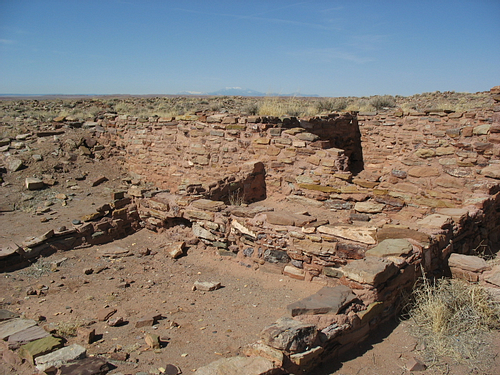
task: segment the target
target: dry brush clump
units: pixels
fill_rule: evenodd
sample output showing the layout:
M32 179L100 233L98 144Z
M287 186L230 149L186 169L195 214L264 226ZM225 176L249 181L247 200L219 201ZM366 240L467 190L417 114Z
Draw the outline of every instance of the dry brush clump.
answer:
M408 316L412 321L415 336L422 341L425 347L425 354L428 360L438 361L441 357L450 357L473 368L479 368L489 360L487 333L500 329L500 304L492 300L488 292L482 286L455 279L441 279L436 281L423 280L414 289L408 312Z

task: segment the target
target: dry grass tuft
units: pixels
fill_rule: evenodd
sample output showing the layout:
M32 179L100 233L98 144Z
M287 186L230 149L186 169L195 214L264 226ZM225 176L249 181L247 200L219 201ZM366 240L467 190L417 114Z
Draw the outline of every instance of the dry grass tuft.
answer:
M487 332L500 329L500 305L492 301L487 291L481 286L454 279L444 279L433 282L425 280L415 288L408 315L414 321L415 335L425 344L427 357L435 361L441 357L449 357L476 368L488 360L488 347L486 338Z
M73 320L75 321L64 321L58 322L55 326L55 332L58 336L66 338L76 336L78 328L84 325L83 321L77 320Z

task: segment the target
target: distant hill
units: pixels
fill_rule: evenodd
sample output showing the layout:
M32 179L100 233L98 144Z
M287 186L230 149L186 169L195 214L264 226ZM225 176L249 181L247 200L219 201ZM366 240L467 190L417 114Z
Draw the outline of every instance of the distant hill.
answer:
M256 97L265 96L287 96L310 97L318 97L318 95L309 95L298 93L283 94L273 93L264 93L257 91L249 89L238 87L228 87L212 92L204 92L186 91L178 93L178 95L199 95L222 96L258 96Z

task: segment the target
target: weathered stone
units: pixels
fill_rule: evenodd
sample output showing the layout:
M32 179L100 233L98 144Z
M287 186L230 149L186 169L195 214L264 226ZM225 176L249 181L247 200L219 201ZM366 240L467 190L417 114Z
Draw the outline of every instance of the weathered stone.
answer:
M42 180L38 178L26 178L25 181L25 185L26 189L31 190L38 190L43 188L44 186L44 184Z
M132 253L128 250L113 244L111 244L100 248L96 250L98 254L103 257L117 258L124 257L132 255Z
M422 158L427 158L432 157L435 155L435 151L433 149L429 149L421 148L414 153L415 156Z
M377 232L377 237L380 242L386 239L411 238L423 244L429 244L430 240L429 235L425 233L403 227L399 228L400 227L382 227Z
M394 264L394 263L383 258L375 257L368 257L364 259L352 261L342 268L345 276L350 279L361 283L376 286L386 281L391 277L398 273L398 269Z
M89 357L76 361L75 363L63 365L58 369L57 375L103 375L108 373L111 369L111 367L107 361L99 357Z
M415 357L412 357L412 358L408 360L405 366L405 368L406 370L411 372L418 371L424 371L428 368L427 367L424 362L423 362L419 359Z
M297 365L302 367L307 366L317 359L324 351L324 347L318 346L316 347L301 353L298 353L290 355L290 360Z
M208 230L204 228L200 225L198 223L194 223L191 228L195 236L201 238L211 241L217 241L218 237Z
M274 365L278 368L283 365L284 356L281 351L264 344L258 340L258 342L244 346L241 353L249 357L257 357L259 356L267 359L273 362Z
M387 257L394 256L399 257L404 255L408 255L413 249L412 244L408 240L404 239L386 239L381 242L375 247L371 249L366 252L366 256L370 256Z
M487 177L498 179L500 179L500 164L493 164L486 167L481 170L481 174Z
M297 315L314 314L336 314L350 303L357 296L347 286L341 285L333 287L324 287L314 294L294 303L288 305L287 308L292 317Z
M385 205L386 204L369 201L365 201L367 202L356 202L354 208L357 212L366 213L378 213L382 212L385 207Z
M15 243L11 241L3 242L3 240L0 244L0 260L4 258L6 258L12 255L17 253L19 254L23 252L22 248L18 245Z
M14 318L0 322L0 340L6 340L12 335L22 331L37 324L34 320L23 319L21 318Z
M104 176L101 176L92 181L91 186L94 187L99 185L109 180L108 179L108 178Z
M8 341L10 348L17 348L22 345L29 342L43 338L49 336L49 333L39 326L35 325L13 334L9 336Z
M157 313L149 313L138 320L135 325L135 328L139 328L149 326L153 326L158 320L162 318L162 315Z
M424 177L436 177L440 175L441 173L438 169L434 167L424 166L418 166L410 168L409 167L408 174L410 176L419 178Z
M49 337L42 338L23 345L19 350L20 357L25 359L30 363L34 364L34 360L38 357L51 352L63 346L63 339L59 338L56 338L52 336L47 336Z
M378 315L382 313L384 309L384 305L383 302L377 301L372 303L366 308L368 309L358 312L357 314L361 320L361 323L364 324L369 322Z
M273 362L262 357L244 357L239 356L235 357L223 358L199 368L193 373L197 375L271 375L275 372L276 368Z
M450 267L454 267L469 271L476 272L482 272L491 269L490 265L483 259L476 256L472 256L468 255L452 253L449 258L448 263Z
M22 160L16 158L12 158L7 161L7 169L12 172L15 172L23 168L24 165Z
M490 270L492 271L486 271L484 274L484 280L488 283L492 284L498 287L500 287L500 265L496 265ZM500 294L500 293L497 293L497 295Z
M451 218L451 217L445 215L437 214L431 214L422 219L417 221L417 223L421 228L432 229L440 229L446 226L451 224L453 222Z
M283 275L296 279L300 280L304 280L305 278L305 272L303 269L290 265L285 266L285 267L283 271Z
M2 322L6 320L8 320L19 317L19 314L15 313L12 312L4 309L0 309L0 322Z
M62 348L53 352L36 358L35 360L37 369L40 371L46 371L44 372L53 371L62 366L62 365L75 360L81 359L86 357L86 349L78 344L74 344L67 347Z
M217 212L222 210L227 207L224 203L224 202L205 199L198 199L193 202L192 205L194 207L201 210L205 210L213 212Z
M166 248L166 252L168 253L171 258L176 259L184 255L186 245L185 241L181 241L173 243Z
M159 349L160 347L160 340L158 335L150 333L147 333L145 337L145 341L148 346L153 349Z
M484 125L480 125L473 128L473 134L476 135L485 135L489 134L491 125L489 124L482 124Z
M302 352L312 347L317 338L318 332L315 325L303 323L293 319L284 317L278 319L275 323L265 328L261 333L261 337L265 344L277 349L290 353Z
M319 207L323 206L323 203L318 201L314 199L309 198L297 195L291 195L286 197L287 200L293 203L296 203L304 205L304 206Z
M211 282L205 281L203 282L199 281L195 281L194 283L193 290L208 291L213 291L218 289L221 287L221 283L219 282Z
M96 318L100 321L106 321L113 315L117 312L117 309L115 308L110 307L106 307L101 309L96 313Z
M293 226L299 226L299 227L312 222L316 220L313 216L294 214L287 212L266 212L267 220L270 224L276 225Z
M367 244L375 244L376 242L375 238L376 232L376 227L362 227L343 225L325 225L317 228L318 232L359 242Z

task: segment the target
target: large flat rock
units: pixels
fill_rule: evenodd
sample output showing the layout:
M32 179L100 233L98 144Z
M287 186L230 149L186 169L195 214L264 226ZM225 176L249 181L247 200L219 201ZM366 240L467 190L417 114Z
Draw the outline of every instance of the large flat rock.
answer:
M350 240L367 244L376 244L376 227L366 227L347 225L325 225L317 228L318 232Z
M365 252L365 256L370 256L387 257L392 256L399 257L403 255L407 255L413 250L413 246L408 240L404 239L386 239L381 242L375 247Z
M275 371L275 366L273 362L265 358L259 356L255 357L245 357L237 356L235 357L223 358L197 369L194 374L199 375L264 375L271 374Z
M19 353L20 357L25 359L34 365L34 360L38 357L44 355L53 351L63 346L63 339L54 337L53 336L48 336L25 344L19 349Z
M360 260L352 261L342 268L342 270L345 276L350 279L361 283L376 286L386 281L391 277L398 273L398 269L394 264L394 263L383 258L370 256Z
M450 267L454 267L469 271L481 273L482 272L491 269L491 268L485 260L479 257L461 254L452 253L449 258L448 263Z
M20 317L19 316L19 314L15 313L12 312L4 309L0 309L0 322L7 320Z
M10 336L17 333L22 331L30 327L37 325L37 323L33 320L24 319L20 318L17 318L8 320L0 322L0 340L6 340Z
M53 371L58 368L67 363L75 360L85 358L86 356L86 349L80 345L76 344L72 344L74 345L67 346L45 355L40 356L35 359L37 369L41 371Z
M324 287L314 294L287 306L288 311L294 316L308 314L314 315L317 314L336 314L343 308L353 300L356 296L349 287L343 285L339 285L334 287Z
M226 206L224 202L205 199L199 199L197 200L192 202L192 206L198 209L203 210L209 211L216 212L223 210Z
M275 323L263 329L261 333L261 337L264 343L276 349L291 353L303 352L312 346L316 339L318 334L317 327L313 324L304 323L287 317L283 317L278 319Z
M270 212L266 213L268 223L275 225L292 226L296 226L300 227L312 222L316 220L314 217L306 215L294 214L289 212L285 212Z
M10 335L8 339L9 347L18 347L26 343L40 339L49 336L50 334L38 325L35 325L14 334Z

